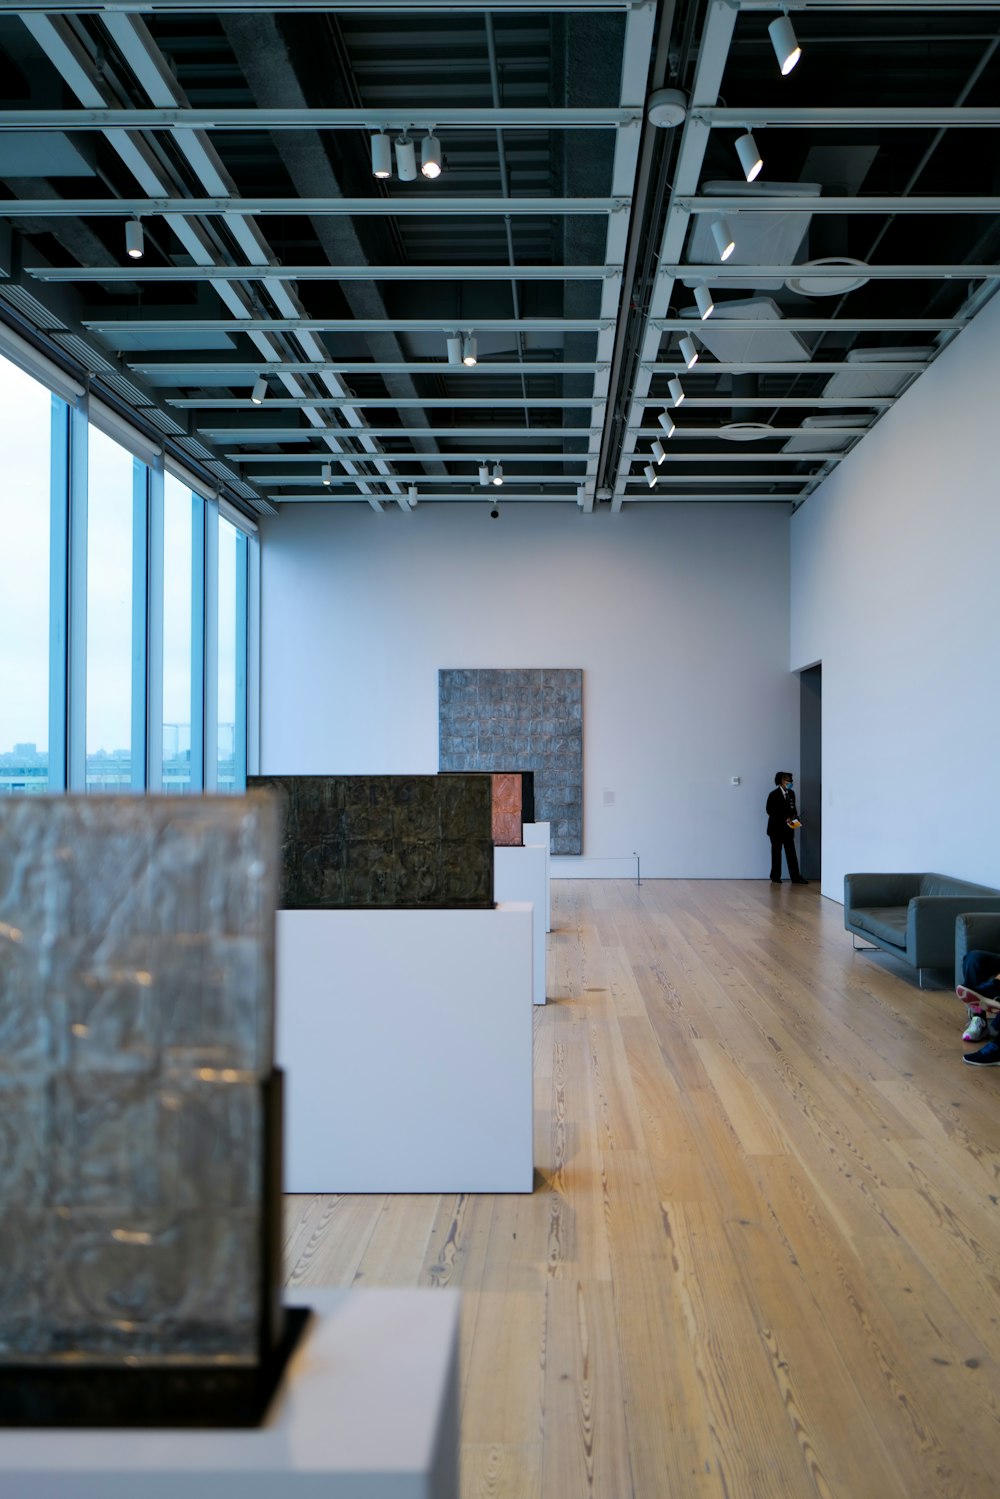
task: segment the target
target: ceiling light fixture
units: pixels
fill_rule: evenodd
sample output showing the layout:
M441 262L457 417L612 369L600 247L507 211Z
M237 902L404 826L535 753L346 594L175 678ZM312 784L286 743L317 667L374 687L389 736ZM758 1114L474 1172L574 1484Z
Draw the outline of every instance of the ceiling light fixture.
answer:
M415 181L417 173L414 142L404 133L395 140L395 157L397 174L400 181Z
M686 367L689 371L698 362L699 356L699 352L693 339L688 335L683 335L679 341L679 346L680 352L685 361Z
M376 179L384 180L391 177L392 163L392 147L390 139L382 130L371 136L371 170Z
M672 377L668 382L668 386L673 404L677 407L682 404L685 398L685 393L682 385L680 379L676 377Z
M332 464L327 462L322 465L322 483L326 486L330 486L332 479Z
M462 338L458 335L452 335L447 337L447 345L448 363L451 365L460 365L462 362Z
M762 170L763 160L749 127L744 134L736 139L735 148L747 182L753 182Z
M481 485L485 487L489 485L489 468L487 463L484 462L479 465L479 480Z
M784 12L769 23L768 30L782 75L786 76L796 65L801 55L801 49L797 41L796 35L788 14Z
M258 405L262 404L267 394L267 380L263 377L259 377L255 383L252 390L250 399L253 404Z
M668 439L672 437L676 431L676 427L674 422L668 411L664 410L658 418L658 422Z
M432 126L421 143L421 174L428 179L435 179L441 175L442 167L442 158L440 141L434 136Z
M418 487L414 484L410 484L407 493L408 503L411 508L416 506L418 502Z
M470 367L475 366L477 362L477 338L470 332L465 336L462 346L462 362L465 366Z
M666 452L659 438L653 440L651 447L651 452L657 465L661 465L666 456Z
M129 258L140 259L144 256L144 234L141 222L138 218L127 221L125 229L126 251Z
M719 255L720 261L724 262L729 259L735 248L735 240L731 232L728 222L725 218L717 218L711 222L711 233Z
M492 483L496 486L502 486L504 480L502 466L499 461L494 464L492 475Z
M695 300L702 320L706 320L712 313L714 309L714 301L710 290L703 284L699 283L694 290Z
M647 480L648 484L651 489L655 487L657 482L657 476L656 471L652 464L647 464L644 469L644 473Z

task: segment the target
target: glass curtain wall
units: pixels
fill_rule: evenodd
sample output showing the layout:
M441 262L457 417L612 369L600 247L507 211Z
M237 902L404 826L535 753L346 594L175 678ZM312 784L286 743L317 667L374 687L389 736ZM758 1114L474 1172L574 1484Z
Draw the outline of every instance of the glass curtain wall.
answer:
M60 438L64 447L67 407L43 386L5 359L0 358L0 534L3 538L0 557L0 794L43 792L49 789L50 525L53 443Z
M0 354L0 763L0 795L84 787L91 793L154 790L198 793L208 784L228 792L244 790L247 766L248 559L256 541L220 513L219 501L204 499L164 468L150 448L148 464L131 453L129 429L121 428L121 443L106 434L117 429L105 412L88 424L86 396L68 404ZM217 526L218 547L206 545Z

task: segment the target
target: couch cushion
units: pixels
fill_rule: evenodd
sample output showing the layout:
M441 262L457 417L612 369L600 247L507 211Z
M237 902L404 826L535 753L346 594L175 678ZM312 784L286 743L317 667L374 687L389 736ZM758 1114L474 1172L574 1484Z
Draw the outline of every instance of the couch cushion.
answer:
M946 897L965 896L982 897L1000 893L991 887L938 874L924 874L921 880L920 891L921 896L941 896Z
M851 924L881 941L888 942L904 951L906 946L908 906L871 908L853 908L850 914Z

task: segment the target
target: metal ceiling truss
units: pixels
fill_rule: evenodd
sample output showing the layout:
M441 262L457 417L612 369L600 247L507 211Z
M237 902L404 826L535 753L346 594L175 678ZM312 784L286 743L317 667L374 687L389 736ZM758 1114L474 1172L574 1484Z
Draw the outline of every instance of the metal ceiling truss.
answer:
M974 190L1000 176L996 0L634 0L346 0L24 0L0 10L16 68L22 43L31 47L32 88L0 100L0 154L12 170L1 204L0 303L52 309L36 331L63 355L90 340L97 368L131 388L146 419L175 420L178 448L213 464L238 503L266 510L283 503L362 503L409 513L412 484L420 502L569 501L584 511L627 503L801 503L981 307L1000 282L1000 198ZM371 178L368 136L385 131L418 140L431 130L446 154L442 182L382 183ZM813 79L806 95L777 76L765 26L781 8L792 13ZM750 129L793 182L736 183L735 137ZM950 93L896 57L918 22L921 48L950 62ZM651 90L681 88L688 107L675 130L657 129L645 112ZM653 409L670 409L677 424L652 490L640 471L661 428ZM926 171L936 152L967 139L981 170ZM738 249L734 259L713 263L707 225L725 214ZM119 219L143 224L147 255L126 264ZM453 469L486 461L511 467L502 490ZM875 35L883 32L861 87L843 62ZM684 308L700 285L717 293L717 315L705 321ZM456 364L446 339L476 337L477 363ZM315 57L329 55L329 87L317 98ZM754 427L773 452L729 440ZM35 166L19 175L15 152L23 135ZM267 378L266 401L252 405L248 386ZM686 338L702 354L692 369L678 344Z

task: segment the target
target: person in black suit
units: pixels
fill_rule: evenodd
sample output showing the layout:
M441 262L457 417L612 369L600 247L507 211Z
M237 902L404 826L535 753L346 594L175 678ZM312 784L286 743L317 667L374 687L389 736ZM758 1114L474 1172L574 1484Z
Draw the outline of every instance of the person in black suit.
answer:
M794 829L790 824L799 822L793 786L793 776L791 772L778 771L775 775L775 790L770 793L766 801L767 823L767 834L770 840L772 853L770 877L771 883L780 883L782 850L784 850L790 881L799 884L810 883L801 877L794 842Z

